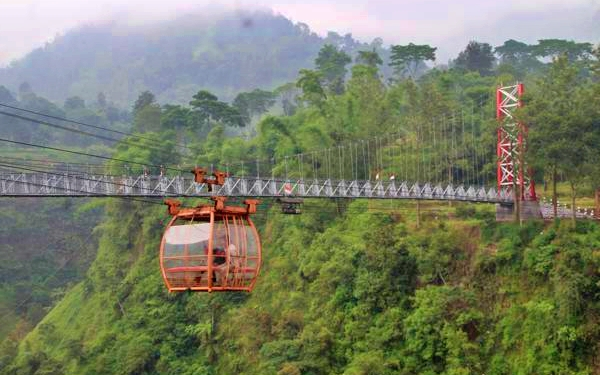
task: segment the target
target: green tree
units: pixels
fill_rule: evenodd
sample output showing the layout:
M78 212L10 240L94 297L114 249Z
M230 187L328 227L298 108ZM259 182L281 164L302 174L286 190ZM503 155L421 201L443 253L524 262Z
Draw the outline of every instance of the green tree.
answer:
M268 111L275 103L276 94L272 92L266 91L260 89L256 89L250 92L244 92L237 95L232 104L241 114L246 124L249 124L252 117L254 116L258 116Z
M436 57L435 53L438 47L432 47L428 45L417 45L410 43L407 45L392 45L391 48L390 66L394 67L395 73L401 77L407 75L413 78L416 76L418 70L423 62L428 61L435 61Z
M525 58L531 56L532 51L532 47L525 43L511 39L506 41L505 41L503 45L495 48L495 52L500 56L500 60L502 63L517 64L521 62Z
M580 43L559 39L543 39L538 41L538 44L533 47L533 51L534 55L546 58L556 58L561 55L566 55L569 61L573 62L574 61L591 57L593 47L591 43Z
M189 135L195 135L200 138L204 138L210 129L208 129L207 123L203 117L198 113L184 106L167 104L162 107L161 120L161 128L165 130L174 130L177 135L178 143L188 143L186 132L190 131Z
M404 320L406 347L403 359L407 373L441 374L475 374L480 373L480 361L478 357L478 345L469 334L482 318L482 314L473 307L473 296L461 289L444 286L429 286L417 291L414 298L414 308L408 317Z
M211 93L205 90L202 90L193 96L193 100L189 102L192 107L200 116L204 121L213 121L220 122L226 125L231 126L243 127L245 124L244 118L238 109L231 106L227 103L218 100L218 97Z
M92 110L93 109L86 108L85 102L82 98L75 96L66 99L64 107L67 117L74 120L97 126L106 126L106 119L102 114ZM62 139L65 143L86 146L98 142L96 139L68 132L63 132ZM79 129L89 131L86 127L76 124L70 124L70 127L79 128Z
M162 107L161 122L162 128L167 129L173 129L179 132L185 128L189 125L189 118L191 111L190 109L179 105L173 105L167 104Z
M133 130L140 132L152 132L159 131L161 126L161 107L157 104L152 104L144 107L136 112L134 119L134 123Z
M530 45L511 39L504 42L504 44L495 48L495 53L499 56L500 64L507 64L513 66L517 71L524 72L533 71L540 68L543 64L537 59L534 53L535 46ZM499 67L500 71L503 68Z
M303 69L299 71L299 77L295 85L302 90L302 94L301 99L310 104L320 107L327 96L321 84L322 74L318 71Z
M499 76L505 73L509 74L516 78L522 79L529 72L539 71L543 67L543 63L541 63L533 53L534 47L525 43L511 39L504 42L504 44L495 48L495 52L499 57L499 65L497 69L497 75Z
M156 99L153 93L149 91L144 91L139 95L134 104L133 109L133 114L134 116L141 110L147 106L156 104Z
M274 157L278 158L292 153L295 142L294 136L290 129L288 119L284 118L279 118L272 116L266 116L258 125L259 135L257 140L258 142L258 151L260 157L269 159Z
M587 118L591 119L593 131L589 134L591 144L600 144L600 46L599 44L593 52L595 60L592 64L591 68L593 75L590 89L586 100L590 113L588 113ZM588 161L592 187L595 191L595 210L596 214L600 219L600 149L593 147L590 157Z
M367 65L372 67L376 67L383 64L383 61L377 52L375 48L371 50L363 51L359 51L357 56L356 58L356 62L359 63Z
M84 109L85 107L85 101L81 98L77 96L73 96L75 97L70 97L65 100L64 106L65 110L71 110Z
M335 94L341 94L344 89L344 79L347 72L346 65L352 62L350 56L343 51L337 49L334 45L326 44L321 49L315 61L316 68L321 74L325 84L329 91Z
M54 116L63 117L65 116L65 112L56 105L48 100L34 94L34 93L30 91L26 94L20 94L21 98L20 105L26 109ZM28 134L22 134L26 137L21 139L28 139L35 141L41 141L45 142L49 140L60 138L60 137L65 135L65 132L53 132L47 127L39 124L18 120L19 125L19 133L23 132Z
M529 149L534 160L536 160L539 168L543 168L551 177L553 182L552 197L554 208L556 215L557 193L556 187L560 171L566 176L571 185L573 207L575 207L576 189L586 174L584 170L591 155L589 153L598 148L592 144L589 135L594 133L592 120L588 116L590 110L586 108L592 104L586 98L586 84L579 75L579 69L571 63L566 55L560 55L552 64L547 76L540 80L539 86L526 102L525 111L525 122L530 127L529 138Z
M483 76L491 75L495 60L491 45L487 43L480 43L476 41L470 41L464 50L460 52L457 58L454 62L456 68L471 71L477 71Z
M133 114L134 118L133 123L133 130L141 132L145 132L160 131L160 126L161 112L160 105L156 103L154 95L149 91L145 91L140 94L133 107Z
M297 100L299 93L298 86L294 82L290 82L279 87L274 91L279 97L283 111L285 116L289 116L293 115L296 111L297 104Z
M343 133L346 133L344 137L367 137L380 134L387 128L392 120L388 115L385 100L386 90L377 73L377 68L365 65L355 65L352 69L352 75L347 85L347 92L344 98L346 102L346 106L341 106L347 111L348 121L348 125L352 124L352 127L346 126ZM333 134L333 128L329 133Z

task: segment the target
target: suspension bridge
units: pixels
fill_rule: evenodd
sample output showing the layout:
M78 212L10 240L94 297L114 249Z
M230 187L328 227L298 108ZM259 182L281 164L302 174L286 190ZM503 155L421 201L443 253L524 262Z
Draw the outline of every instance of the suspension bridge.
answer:
M393 133L308 152L263 160L248 160L224 163L215 168L183 170L179 167L146 166L138 173L130 173L127 166L122 174L107 173L104 165L81 165L77 168L67 163L52 163L41 160L28 162L4 160L0 161L0 197L213 197L217 196L271 198L350 198L458 201L501 204L508 211L517 200L525 206L534 206L533 217L549 211L547 207L539 209L532 172L524 158L526 147L526 126L515 119L514 111L521 106L522 84L498 88L496 95L497 140L489 144L482 144L483 125L490 116L463 111L450 117L413 124L410 132L399 128ZM125 161L104 156L96 156L106 160ZM3 140L22 145L27 143ZM64 125L52 125L64 130ZM11 114L25 120L24 116ZM93 134L78 130L86 135ZM495 145L496 152L490 152ZM490 165L496 166L492 172Z
M193 176L127 176L118 177L112 176L63 172L65 173L0 173L0 196L11 197L89 197L94 196L117 197L209 197L216 196L273 198L278 197L323 198L370 198L393 199L451 200L493 203L512 202L512 195L506 190L498 191L494 188L485 189L484 187L447 185L390 180L386 181L351 180L286 179L230 176L224 179L224 184L216 186L210 183L197 183Z

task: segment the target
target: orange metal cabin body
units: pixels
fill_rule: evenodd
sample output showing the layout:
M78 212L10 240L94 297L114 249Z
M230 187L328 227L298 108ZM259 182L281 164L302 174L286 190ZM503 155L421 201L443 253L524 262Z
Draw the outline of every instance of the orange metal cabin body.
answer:
M223 197L216 197L214 206L205 205L192 208L179 208L180 202L168 200L169 212L173 216L162 238L160 249L160 262L163 279L169 291L174 292L190 290L195 291L251 291L255 284L261 266L261 245L257 231L249 216L256 211L257 200L245 200L246 207L225 206Z

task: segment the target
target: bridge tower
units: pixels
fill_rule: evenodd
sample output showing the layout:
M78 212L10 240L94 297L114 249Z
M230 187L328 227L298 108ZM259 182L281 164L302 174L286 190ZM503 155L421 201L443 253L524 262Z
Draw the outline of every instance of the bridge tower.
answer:
M515 186L518 190L516 198L522 201L537 201L534 182L531 168L528 167L525 158L527 129L526 125L516 120L514 114L516 109L522 107L522 103L521 98L524 92L524 85L521 83L512 86L498 87L496 94L496 99L497 103L496 112L497 119L499 123L497 137L497 184L498 190L505 189L512 191Z
M515 119L515 111L523 105L521 99L524 92L524 86L521 82L512 86L498 87L496 94L497 105L496 110L496 115L498 123L497 138L497 184L498 192L502 189L513 192L515 200L514 205L497 205L496 218L500 221L509 221L513 219L513 210L519 220L541 218L541 213L535 190L532 170L527 165L525 154L527 147L527 126Z

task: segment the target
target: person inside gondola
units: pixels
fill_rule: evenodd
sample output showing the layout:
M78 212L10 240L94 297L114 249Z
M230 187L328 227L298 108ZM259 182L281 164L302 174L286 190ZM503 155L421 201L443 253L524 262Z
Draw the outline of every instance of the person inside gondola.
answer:
M226 268L227 257L227 253L225 247L226 242L227 244L227 237L225 232L222 228L218 228L214 238L212 264L213 262L213 284L223 286L226 276L227 266Z
M222 265L226 263L226 253L225 251L222 247L218 246L214 248L213 253L213 265L218 266Z
M226 258L226 252L222 247L218 246L213 249L213 270L212 279L213 285L217 285L222 286L224 279L224 273L226 272L225 268Z
M240 255L235 244L234 243L230 243L227 250L229 254L230 263L230 267L234 268L234 269L240 266Z

